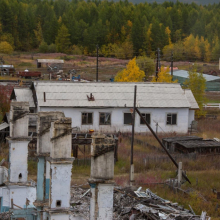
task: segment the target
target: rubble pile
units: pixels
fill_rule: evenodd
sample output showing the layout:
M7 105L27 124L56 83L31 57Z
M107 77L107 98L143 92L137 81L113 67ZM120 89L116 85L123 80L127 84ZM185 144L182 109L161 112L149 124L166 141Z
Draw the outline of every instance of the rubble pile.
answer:
M177 203L173 203L167 200L161 198L152 192L147 188L145 192L141 191L141 187L137 190L128 187L123 189L115 188L114 197L114 219L127 220L144 220L142 219L156 220L201 220L199 219L206 220L211 220L206 215L204 211L201 216L195 215L192 211L185 209Z
M72 187L71 190L71 198L70 203L73 209L74 214L75 213L79 213L83 214L84 219L88 219L89 220L89 216L90 198L90 189L85 189L78 187Z
M0 219L2 220L6 220L10 219L12 213L10 212L4 212L0 213Z
M173 203L160 197L153 193L150 189L146 189L146 191L142 191L141 187L138 188L134 187L127 187L123 188L119 187L115 187L114 189L113 204L114 202L113 219L116 220L141 220L145 219L152 220L208 220L212 219L206 216L206 212L202 212L202 215L196 215L190 210L185 209L177 203ZM83 213L83 217L86 219L89 219L90 195L90 189L85 189L77 187L72 187L71 191L72 195L71 200L71 204L73 208L73 212Z

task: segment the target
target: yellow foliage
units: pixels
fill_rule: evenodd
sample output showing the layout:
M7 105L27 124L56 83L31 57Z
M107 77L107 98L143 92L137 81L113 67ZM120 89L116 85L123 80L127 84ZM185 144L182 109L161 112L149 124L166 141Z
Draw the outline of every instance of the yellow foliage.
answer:
M172 77L169 73L169 67L166 68L162 67L160 72L158 74L158 78L156 79L155 75L152 80L152 82L160 82L173 83L177 83L178 81L179 80L172 81Z
M171 39L171 31L168 26L167 28L166 26L165 32L168 37L169 46L170 45L172 44Z
M137 64L136 63L136 58L130 60L125 69L120 72L119 71L115 77L115 81L118 82L142 82L145 75L144 71L140 70Z
M6 41L2 41L1 43L0 41L0 53L9 54L11 54L13 51L13 47L7 42Z

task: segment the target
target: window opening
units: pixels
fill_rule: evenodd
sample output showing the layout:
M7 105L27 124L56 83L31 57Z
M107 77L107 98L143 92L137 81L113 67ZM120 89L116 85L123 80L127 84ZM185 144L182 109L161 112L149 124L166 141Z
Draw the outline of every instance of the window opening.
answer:
M130 113L124 113L124 124L131 125L132 125L132 114Z
M57 200L56 203L56 207L61 207L61 200Z
M19 179L22 179L22 174L20 173L19 175Z
M82 124L86 125L87 124L93 124L93 113L82 113Z
M167 113L167 125L176 125L177 123L177 114L173 114L169 113L168 115Z
M148 122L149 125L151 120L150 119L150 114L148 113L143 113L140 115L142 115L144 119ZM145 124L145 123L142 119L141 117L140 119L140 124Z
M99 115L99 119L100 125L110 125L111 123L111 114L109 113L100 113Z

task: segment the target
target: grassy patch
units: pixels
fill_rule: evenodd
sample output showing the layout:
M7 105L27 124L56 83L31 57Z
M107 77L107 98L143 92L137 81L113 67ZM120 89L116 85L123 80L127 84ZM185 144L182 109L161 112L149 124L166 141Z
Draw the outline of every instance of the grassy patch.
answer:
M18 64L18 66L23 67L32 67L34 65L32 63L28 62L22 62Z

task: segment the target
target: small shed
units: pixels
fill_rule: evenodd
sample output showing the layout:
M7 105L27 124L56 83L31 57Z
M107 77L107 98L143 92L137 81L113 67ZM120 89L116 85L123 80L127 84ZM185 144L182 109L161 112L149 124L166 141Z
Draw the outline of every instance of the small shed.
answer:
M206 91L220 91L220 78L219 76L215 76L206 74L203 74L203 75L206 80ZM182 86L184 82L189 78L188 75L188 71L184 70L175 70L177 71L173 71L173 80L178 80L178 84L179 82ZM171 72L170 73L171 75Z
M180 136L182 137L177 136L179 137L174 137L164 138L163 137L162 142L166 148L169 152L175 152L176 150L176 143L182 141L189 142L187 141L199 140L203 140L203 138L195 136Z
M202 154L215 153L220 152L220 142L213 140L209 140L209 139L207 140L194 140L182 141L176 142L176 147L175 147L177 152L182 153L198 153Z
M63 66L64 62L64 60L58 59L37 59L37 68L41 68L43 65L44 63L47 67L47 65L53 65L51 64L56 65Z

